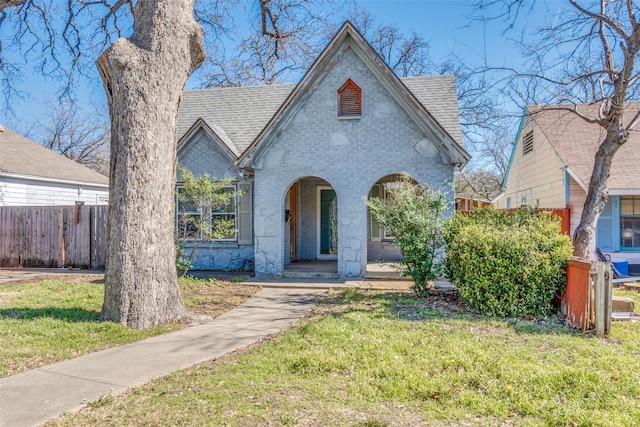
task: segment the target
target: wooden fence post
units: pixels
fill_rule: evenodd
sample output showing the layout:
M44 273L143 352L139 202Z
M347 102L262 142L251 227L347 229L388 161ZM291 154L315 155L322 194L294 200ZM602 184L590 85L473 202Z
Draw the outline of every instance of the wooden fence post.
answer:
M609 333L611 322L612 280L611 267L609 263L601 262L594 262L596 275L595 286L595 320L596 336L601 337L605 336Z

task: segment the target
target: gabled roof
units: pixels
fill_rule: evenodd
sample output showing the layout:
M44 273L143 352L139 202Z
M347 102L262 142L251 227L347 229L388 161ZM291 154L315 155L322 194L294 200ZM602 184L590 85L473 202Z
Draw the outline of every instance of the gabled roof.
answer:
M347 21L337 33L304 76L291 92L287 98L266 126L239 158L237 163L242 167L252 167L251 163L260 153L270 141L270 136L286 123L287 117L295 110L294 105L309 95L318 82L334 64L345 46L350 47L377 77L406 112L423 131L439 140L438 148L446 153L452 164L463 166L470 160L470 156L462 147L420 102L415 96L400 80L351 23ZM449 99L453 99L457 109L457 97L454 90Z
M195 122L179 141L178 150L179 153L187 147L187 143L191 141L193 135L194 135L201 129L208 135L213 137L214 141L218 142L222 146L223 150L229 157L232 162L236 160L241 153L233 142L223 129L217 126L207 124L202 118L198 118Z
M338 49L337 45L345 41L347 37L356 38L354 44L358 45L393 91L409 105L405 106L415 112L416 118L444 141L445 149L452 158L462 164L470 158L458 142L462 140L454 76L448 75L421 76L398 79L395 75L384 63L350 23L346 23L298 85L289 84L281 85L217 88L185 91L181 102L178 126L179 143L183 144L196 129L195 122L201 120L200 125L207 124L225 144L229 143L236 147L235 152L242 153L236 157L244 157L278 121L297 93L304 90L318 73L317 69L325 65L331 52ZM226 142L219 135L218 129L229 138Z
M249 86L191 90L187 90L183 95L180 107L178 126L178 138L182 143L186 133L198 119L202 119L210 128L216 127L223 130L235 147L237 152L241 153L249 146L279 108L295 86L291 84L281 85Z
M0 126L0 176L55 182L60 181L96 185L104 187L108 187L108 177L101 174L85 166L56 153L49 149L27 138Z
M572 112L564 110L557 110L558 106L530 106L526 108L528 112L544 134L561 160L568 169L569 173L574 177L583 188L588 188L593 167L595 155L606 134L606 130L596 124L589 124ZM609 178L607 183L610 193L614 194L619 191L630 190L640 190L640 130L631 130L629 139L617 152L614 157ZM587 116L596 117L598 109L595 105L582 104L577 106L578 111ZM640 109L640 103L630 103L626 105L624 118L629 121Z

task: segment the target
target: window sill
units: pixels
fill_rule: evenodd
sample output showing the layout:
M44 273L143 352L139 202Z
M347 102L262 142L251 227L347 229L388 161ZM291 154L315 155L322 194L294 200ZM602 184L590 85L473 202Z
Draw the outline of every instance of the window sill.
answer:
M347 120L345 121L354 120L359 120L363 117L360 115L358 116L337 116L338 120Z
M197 246L201 248L208 248L212 249L221 248L225 248L232 249L237 248L240 246L237 241L215 240L209 241L197 240ZM192 248L194 244L194 240L186 240L185 243L185 248Z

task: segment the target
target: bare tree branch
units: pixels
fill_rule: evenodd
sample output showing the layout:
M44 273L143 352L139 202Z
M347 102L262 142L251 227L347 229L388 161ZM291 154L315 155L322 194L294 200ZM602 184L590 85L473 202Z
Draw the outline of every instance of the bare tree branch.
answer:
M530 42L531 68L527 72L511 72L511 83L527 104L561 104L544 107L569 111L589 123L595 123L606 131L595 156L593 170L580 224L574 233L575 256L588 259L594 235L595 226L608 196L607 182L613 158L620 147L627 142L630 132L634 130L639 120L637 113L630 120L624 116L629 102L640 99L636 67L640 50L640 24L636 18L638 7L632 0L600 0L587 3L570 0L571 10L563 10L558 23L542 29L539 33L540 37ZM512 0L498 0L489 2L491 7L500 6L497 15L507 20L515 19L514 11L519 11L522 5ZM595 105L594 114L577 107L584 103ZM478 6L487 12L487 2Z
M106 175L108 174L109 152L109 131L108 122L104 117L92 115L86 112L86 109L80 110L77 103L72 100L66 100L62 102L53 102L46 109L46 117L37 121L38 129L35 130L35 138L48 148L66 157Z

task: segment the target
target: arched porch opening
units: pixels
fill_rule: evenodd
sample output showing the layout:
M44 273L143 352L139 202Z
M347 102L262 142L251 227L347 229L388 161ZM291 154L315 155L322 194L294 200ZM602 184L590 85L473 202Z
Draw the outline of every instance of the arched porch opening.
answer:
M338 201L335 189L331 184L322 178L314 176L306 176L298 179L290 185L285 194L284 203L285 228L284 245L284 259L285 275L293 277L322 277L326 275L331 278L337 275L338 241Z
M372 216L369 208L367 208L367 270L366 277L373 278L389 278L398 276L398 264L402 259L402 254L400 250L394 243L394 237L391 231L376 221ZM374 183L370 189L368 197L386 200L389 194L400 182L402 175L401 173L384 175ZM411 178L412 183L419 184L414 178Z

